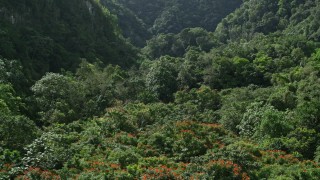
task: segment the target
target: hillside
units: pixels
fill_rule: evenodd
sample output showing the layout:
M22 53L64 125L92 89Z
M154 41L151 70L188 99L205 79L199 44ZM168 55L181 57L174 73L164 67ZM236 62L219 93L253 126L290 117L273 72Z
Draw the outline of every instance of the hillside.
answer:
M59 0L33 1L0 1L0 31L0 101L0 179L34 179L39 180L66 179L177 179L256 180L265 179L280 180L287 179L320 180L320 48L319 38L320 26L318 20L320 0L251 0L226 2L222 1L170 0L139 0L63 1ZM132 46L128 41L139 47Z
M0 23L0 31L1 35L0 40L0 55L4 58L11 59L15 59L21 62L31 79L38 79L47 71L59 72L61 68L69 70L75 69L81 61L80 58L84 58L92 62L98 60L103 62L124 65L132 64L136 53L131 46L124 41L121 37L118 26L115 22L114 18L107 9L102 8L102 6L95 1L91 0L72 1L61 1L57 0L51 1L41 1L37 0L27 1L23 0L13 1L0 0L0 8L1 6L0 14L1 18Z
M262 2L258 1L247 1L237 10L226 17L219 25L216 31L217 36L223 41L230 40L236 40L241 38L248 39L252 38L256 33L268 34L278 32L282 32L286 35L302 35L309 39L316 41L319 41L319 23L317 20L319 17L319 1L309 0L298 1L300 0L289 1L285 0L279 1L267 0Z
M223 18L241 5L242 1L240 0L234 0L227 3L222 0L203 0L201 1L195 0L131 0L103 0L102 2L114 12L118 16L119 24L124 32L125 37L131 38L132 42L140 46L145 45L146 40L150 39L151 35L156 35L162 33L177 33L186 28L201 27L209 31L213 31L221 20ZM116 8L110 4L116 4Z
M129 39L130 42L139 47L141 47L145 45L147 39L151 38L152 34L148 29L147 26L144 21L140 19L137 15L125 6L121 4L116 0L101 0L101 4L109 9L111 13L115 15L117 17L117 21L120 28L124 37L128 39Z

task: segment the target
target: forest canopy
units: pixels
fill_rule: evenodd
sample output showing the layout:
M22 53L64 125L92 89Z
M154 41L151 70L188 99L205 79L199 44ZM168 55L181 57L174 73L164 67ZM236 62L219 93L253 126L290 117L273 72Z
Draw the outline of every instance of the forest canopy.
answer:
M220 0L71 0L67 1L57 0L18 0L12 1L0 0L0 179L35 179L39 180L66 179L275 179L295 179L320 180L320 48L319 0L239 0L227 2Z

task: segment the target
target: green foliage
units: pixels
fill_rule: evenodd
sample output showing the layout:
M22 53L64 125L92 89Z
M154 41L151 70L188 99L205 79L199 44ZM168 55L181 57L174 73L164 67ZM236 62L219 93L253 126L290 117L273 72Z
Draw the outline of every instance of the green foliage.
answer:
M259 174L259 178L278 179L276 180L287 179L292 179L296 178L301 179L313 179L315 180L319 174L319 169L315 167L313 163L311 162L305 162L300 164L287 166L278 165L278 164L273 165L263 168Z
M178 91L175 95L175 103L177 107L178 111L182 112L184 114L184 118L191 119L196 119L199 121L212 123L217 121L218 117L217 113L215 111L219 109L221 105L221 98L217 91L213 90L206 86L202 86L198 89L192 89L189 91Z
M20 152L15 150L13 151L8 150L10 149L2 149L1 147L0 152L0 161L1 159L0 167L2 167L6 165L4 164L14 163L18 163L20 158L21 158Z
M319 134L313 129L311 129L303 128L300 127L290 132L287 136L284 141L285 146L292 152L297 152L303 155L303 157L305 157L309 159L313 159L314 155L314 152L316 152L316 147L319 142L318 140Z
M2 59L0 57L0 83L9 83L11 84L18 89L22 90L22 88L26 88L24 86L26 82L26 78L22 72L22 67L20 63L18 61L14 60Z
M60 134L56 134L51 132L43 134L40 138L38 138L31 144L26 147L26 153L22 160L24 165L27 167L39 167L43 169L58 169L62 168L64 163L72 156L72 149L69 149L68 143L72 142L72 137L66 137Z
M60 122L61 123L68 123L81 118L91 117L95 115L101 115L105 113L105 109L115 103L117 99L123 98L124 99L128 97L128 94L125 88L125 84L127 76L125 72L118 66L114 66L110 65L105 68L101 68L96 64L91 64L83 60L75 76L56 74L58 73L48 73L38 81L35 84L31 89L33 91L37 104L40 109L39 113L43 122L48 123Z
M47 73L41 80L37 81L35 85L31 89L34 93L38 104L41 110L40 114L43 122L48 123L61 122L65 123L70 122L77 119L81 117L77 112L81 109L82 99L82 91L80 85L76 81L69 77L64 76L59 74L51 73Z
M177 89L177 84L176 80L177 72L175 65L175 59L167 56L163 57L162 57L152 65L150 71L146 76L146 86L147 90L158 97L159 99L167 102L173 99L173 94Z
M33 121L32 121L28 118L24 116L16 115L18 116L1 114L0 117L1 124L0 125L0 143L1 147L6 148L17 150L22 150L23 147L33 141L35 137L36 137L38 133L38 129Z
M120 1L120 3L126 6L134 12L136 13L139 18L141 18L154 33L176 33L185 28L192 27L202 27L208 30L214 30L217 24L221 19L240 5L241 1L236 1L230 2L229 6L225 6L223 1L201 1L201 2L193 0L183 1L176 0L174 1L166 1L153 0L149 1L141 0L137 0L130 3L126 1ZM141 6L145 6L144 7L149 10L141 10ZM189 12L193 12L191 16ZM203 18L204 15L208 18Z
M139 156L134 151L130 150L128 150L114 149L110 154L108 158L108 161L112 162L110 163L114 163L118 164L123 168L124 168L131 164L136 164L138 162Z
M0 1L2 9L0 13L1 19L0 24L1 40L1 48L0 55L6 58L19 60L23 66L28 79L38 79L48 71L58 71L62 68L70 70L74 70L80 62L79 58L86 58L95 61L99 59L105 63L110 63L119 64L125 66L132 64L136 53L133 47L122 38L113 17L108 10L102 7L99 2L94 0L84 1L69 1L67 2L59 0L51 1L43 1L35 0L33 1L18 1L20 3Z
M15 96L15 92L11 84L2 84L1 82L0 87L0 102L1 104L0 109L2 114L4 115L13 113L14 114L18 113L19 111L19 109L22 105L21 98Z
M318 14L319 2L314 0L294 1L288 1L268 0L263 2L252 0L248 0L243 3L240 8L226 17L218 26L216 30L217 37L221 40L225 42L229 40L251 39L259 33L268 34L276 32L283 32L283 34L298 35L302 35L309 39L319 40L319 32L316 30L319 25L315 20Z
M32 121L27 117L20 115L20 110L23 106L23 104L20 97L17 97L11 85L9 84L0 84L0 139L0 143L1 147L10 149L21 150L24 146L32 141L36 136L38 128L36 126L33 121Z
M206 86L202 86L198 89L193 89L189 92L182 91L178 91L175 96L175 103L180 104L188 103L188 102L196 104L198 106L198 110L202 112L206 109L210 109L215 110L219 109L220 103L220 97L218 93L214 90L212 90L208 87Z
M268 102L277 109L283 111L287 110L288 109L293 109L296 107L297 103L297 98L295 93L295 89L294 89L291 87L278 87L273 94L270 95Z
M291 122L290 116L286 113L279 111L278 111L271 106L267 106L263 108L262 113L261 121L255 136L262 138L272 138L281 137L287 135L293 128Z
M124 37L129 39L130 42L139 47L143 47L145 44L146 39L152 38L151 37L151 32L148 31L148 28L146 24L143 20L138 17L136 13L132 11L123 4L120 4L123 2L112 0L100 0L101 4L111 11L111 13L117 16L117 19L118 25L121 29ZM123 3L127 4L127 1Z
M236 164L231 161L218 160L216 161L210 161L206 163L200 168L198 166L190 165L187 168L186 174L184 178L206 179L210 178L213 179L242 179L250 179L247 175L247 174L242 172L241 167L240 168L238 164Z
M317 103L320 96L319 95L318 78L315 74L311 74L308 78L299 82L297 95L298 93L298 103L296 111L297 111L298 115L299 119L300 117L301 124L311 129L314 129L319 130L320 126L319 125L319 109L318 104L320 103Z
M214 32L212 32L222 17L240 5L240 1L233 1L226 6L224 1L166 0L139 0L125 1L121 0L41 1L0 1L0 101L0 179L243 179L320 179L319 161L320 157L319 132L320 128L319 83L320 61L318 17L319 1L311 0L263 0L245 0L241 7L223 19ZM126 41L131 41L141 47L154 34L140 53ZM128 39L124 41L118 25ZM109 63L123 65L127 69Z
M319 146L318 146L315 152L315 161L319 163L320 159L320 150Z
M119 131L124 131L130 133L134 132L136 131L136 127L130 121L126 115L123 111L123 109L119 108L121 109L110 109L108 112L107 117L111 118L106 122L108 123L107 127L109 128L109 132L112 133Z
M268 88L259 88L256 86L250 86L243 88L239 88L227 89L223 91L221 91L222 101L222 106L220 110L219 111L219 115L222 117L218 120L222 124L228 129L234 132L239 132L239 128L237 128L241 121L250 104L256 102L262 101L262 102L267 100L269 96L269 95L272 91L272 89ZM249 119L248 122L250 121Z
M93 115L101 115L104 111L105 108L113 104L116 98L119 99L124 99L129 98L125 85L125 80L127 77L127 73L118 66L114 66L110 65L104 68L100 68L99 64L91 64L85 61L83 61L78 69L76 74L77 82L82 89L79 91L83 91L85 98L84 107L84 115L87 117Z
M198 48L199 50L207 52L214 47L218 46L219 43L214 36L213 33L209 32L202 28L199 27L195 28L187 28L176 34L168 33L170 34L159 34L148 40L146 45L143 49L143 52L147 55L152 58L158 58L165 55L168 55L176 57L181 57L187 52L189 48L194 47Z
M248 137L253 137L259 139L271 138L275 138L285 136L293 129L292 125L290 121L290 114L283 112L277 110L273 107L269 105L262 105L262 103L257 103L253 104L247 108L247 112L244 114L242 119L238 127L241 135Z

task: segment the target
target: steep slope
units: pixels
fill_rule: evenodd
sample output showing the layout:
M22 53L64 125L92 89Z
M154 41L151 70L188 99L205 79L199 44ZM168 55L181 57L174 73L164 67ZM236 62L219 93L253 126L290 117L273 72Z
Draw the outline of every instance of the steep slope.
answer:
M79 63L81 58L85 58L89 61L95 61L98 59L105 63L113 63L123 65L127 65L132 63L135 56L133 48L122 39L113 16L95 0L70 0L66 1L60 0L31 0L33 1L21 0L12 1L0 0L0 55L4 58L13 59L17 59L21 61L31 79L37 79L46 72L51 71L58 71L62 68L69 70L75 69Z
M318 41L320 33L319 25L320 25L318 20L320 16L320 2L317 0L296 0L292 1L286 0L267 0L263 1L255 0L248 0L239 9L225 18L218 26L216 30L217 35L222 41L242 39L240 38L250 39L257 33L267 34L277 32L284 32L284 35L304 35L306 38Z
M227 1L228 3L222 0L201 0L203 1L195 0L115 0L113 1L121 5L129 10L137 16L145 24L147 29L154 35L161 33L178 33L182 30L186 28L201 27L209 31L213 31L221 20L223 18L240 6L242 0ZM123 21L127 21L123 18L120 18L120 25ZM145 39L148 39L148 36L145 36ZM104 0L107 1L112 1L110 0Z
M146 39L145 33L152 30L158 17L169 17L163 25L172 31L181 26L168 19L198 14L198 12L186 14L187 9L195 9L201 3L211 4L205 0L191 1L167 0L100 0L115 17L99 6L98 0L86 1L39 0L7 2L0 0L5 8L1 8L1 53L8 57L16 55L27 58L23 62L42 71L52 68L56 57L61 57L61 63L57 67L75 65L81 56L91 61L83 61L75 72L47 73L30 88L32 94L25 95L14 90L19 89L23 76L19 62L0 57L0 179L85 179L203 179L226 180L287 179L320 180L320 69L319 16L319 0L244 0L244 5L222 21L214 33L200 27L192 28L191 24L199 24L198 19L191 17L183 20L191 26L176 34L172 33L163 34L156 31L139 56L139 64L128 69L113 64L103 67L101 63L93 63L97 57L106 62L127 63L130 54L117 53L122 50L132 52L123 41L115 24L116 20L126 36L137 43ZM137 7L136 12L118 2L128 3L131 7L139 2L144 3ZM192 3L185 8L180 8L188 3ZM177 9L174 13L167 9ZM102 15L96 15L101 9Z
M101 0L101 4L109 9L111 13L117 16L117 22L122 31L124 37L128 38L130 42L139 47L143 47L145 43L145 40L151 38L151 32L149 32L146 24L139 18L138 18L136 14L126 7L115 0Z

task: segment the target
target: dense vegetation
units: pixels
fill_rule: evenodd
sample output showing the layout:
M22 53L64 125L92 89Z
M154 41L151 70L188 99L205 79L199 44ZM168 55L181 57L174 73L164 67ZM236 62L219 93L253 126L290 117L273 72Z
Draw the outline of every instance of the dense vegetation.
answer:
M186 0L112 0L102 0L102 4L106 5L112 12L118 16L119 24L123 31L125 37L129 38L135 45L141 46L145 45L145 41L149 39L153 35L157 35L161 33L177 33L186 28L201 27L209 31L214 31L218 23L227 15L239 7L242 1L240 0L232 0L227 3L223 0Z
M6 1L2 0L0 11L0 179L297 179L320 179L320 47L319 0L252 0L234 1L231 5L219 0L203 1L130 0L72 1L49 0L43 1ZM121 32L134 43L145 47L137 49L123 38Z
M111 15L109 11L93 0L82 0L78 1L74 0L67 1L59 0L34 0L30 1L22 0L13 1L1 0L0 19L0 50L0 54L5 58L19 60L27 72L28 78L34 79L38 79L49 71L58 72L62 68L69 70L74 70L80 62L80 58L84 58L92 62L101 61L105 63L113 63L123 65L132 65L135 59L136 53L133 47L125 42L121 37L120 31L115 22L115 18Z

